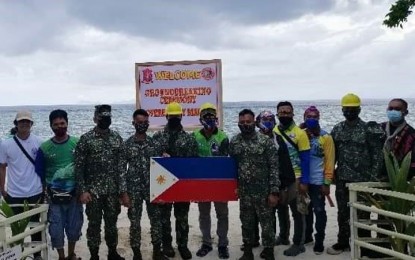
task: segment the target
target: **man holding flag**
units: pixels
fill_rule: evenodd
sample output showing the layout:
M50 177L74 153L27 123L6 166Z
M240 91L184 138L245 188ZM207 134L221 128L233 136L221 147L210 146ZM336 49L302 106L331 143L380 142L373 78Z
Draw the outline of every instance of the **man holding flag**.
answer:
M194 131L193 134L198 144L198 156L228 156L229 140L226 134L217 127L217 109L212 103L204 103L200 108L200 121L204 128ZM218 222L217 225L217 234L219 238L218 245L218 252L220 260L229 258L228 245L228 203L215 201L214 204ZM211 218L210 216L211 202L198 202L199 212L199 224L202 235L202 247L197 251L196 255L200 257L206 256L212 249L211 226Z

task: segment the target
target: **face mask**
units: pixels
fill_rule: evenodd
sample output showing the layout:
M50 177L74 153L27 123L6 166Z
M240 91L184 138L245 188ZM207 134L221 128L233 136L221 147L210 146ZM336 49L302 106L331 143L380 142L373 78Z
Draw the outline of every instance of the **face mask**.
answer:
M354 121L354 120L358 119L360 111L358 110L346 110L342 112L344 113L343 114L346 119L346 120L350 121Z
M280 117L278 118L280 123L284 126L288 126L293 122L293 118L291 117L287 117L283 116L285 117Z
M107 117L107 116L105 117L101 117L98 121L97 125L100 129L105 130L107 130L111 124L112 122L111 117Z
M242 134L247 135L249 135L255 132L255 124L238 124L238 126Z
M179 117L172 117L168 119L168 127L171 128L175 129L179 127L181 124L181 118Z
M403 119L402 112L397 110L388 110L387 112L387 116L390 122L395 123L399 122Z
M261 125L263 128L263 130L269 131L273 130L273 129L275 126L274 122L268 121L264 121L266 122L262 122Z
M313 118L308 118L310 119L306 119L305 124L306 128L310 129L314 129L319 127L319 121L317 119Z
M216 126L216 119L204 119L206 120L201 120L201 122L203 126L206 130L210 130L215 128Z
M135 123L134 126L136 130L137 133L139 134L143 134L148 130L149 124L150 123L145 122L143 123Z
M67 131L67 127L60 127L56 129L52 129L56 137L62 137L66 135Z

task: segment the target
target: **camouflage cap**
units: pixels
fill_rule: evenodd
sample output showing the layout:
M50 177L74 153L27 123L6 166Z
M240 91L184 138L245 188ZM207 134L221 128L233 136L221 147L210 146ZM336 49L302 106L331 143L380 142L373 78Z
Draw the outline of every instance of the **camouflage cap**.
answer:
M107 104L104 104L100 105L96 105L95 108L95 115L100 116L111 116L111 106Z

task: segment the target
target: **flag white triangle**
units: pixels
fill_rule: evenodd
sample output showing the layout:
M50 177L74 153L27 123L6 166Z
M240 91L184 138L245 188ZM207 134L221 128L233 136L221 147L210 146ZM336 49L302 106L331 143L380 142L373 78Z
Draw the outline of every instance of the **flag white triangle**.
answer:
M153 201L165 191L175 184L175 183L179 181L177 177L174 175L152 158L151 157L150 166L150 201Z

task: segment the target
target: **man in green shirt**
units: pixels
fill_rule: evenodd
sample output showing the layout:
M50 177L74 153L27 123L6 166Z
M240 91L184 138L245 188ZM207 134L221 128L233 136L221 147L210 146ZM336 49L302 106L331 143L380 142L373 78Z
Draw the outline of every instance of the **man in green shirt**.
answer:
M74 155L74 150L79 138L67 135L68 119L66 111L58 109L51 112L49 118L51 128L54 133L53 137L42 143L36 157L36 171L42 178L44 186L46 185L48 191L49 213L48 211L49 231L51 239L52 247L57 249L60 260L77 260L75 252L75 246L81 235L81 231L83 223L83 207L76 197L75 184L75 179L73 167ZM59 191L64 194L67 201L54 200L52 190ZM64 244L64 235L66 232L68 243L68 257L65 259Z
M193 134L198 144L198 155L202 157L205 156L227 156L228 154L229 140L226 134L217 127L217 109L212 103L204 103L200 109L200 121L204 128L194 131ZM218 252L220 260L229 258L228 245L228 202L214 202L215 209L218 221L217 226L217 234L219 238L218 245ZM211 226L211 215L210 217L211 202L198 202L199 212L199 226L202 233L202 247L196 252L196 256L203 257L209 253L212 249Z

